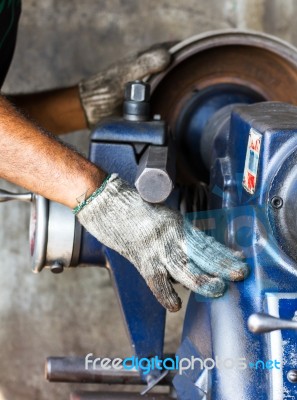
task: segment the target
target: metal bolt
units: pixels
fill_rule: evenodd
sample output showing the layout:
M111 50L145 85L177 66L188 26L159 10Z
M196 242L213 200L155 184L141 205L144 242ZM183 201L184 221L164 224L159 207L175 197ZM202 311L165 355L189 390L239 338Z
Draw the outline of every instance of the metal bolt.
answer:
M124 119L131 121L146 121L150 119L150 84L140 81L133 81L127 83L125 89L125 99L123 107L123 113Z
M274 196L271 200L271 204L273 208L278 209L280 209L283 205L283 200L282 198L278 196Z
M290 370L287 374L287 378L289 382L293 383L297 383L297 370Z
M140 81L133 81L127 83L125 89L125 100L129 101L140 102L149 102L150 96L150 85L147 83Z
M60 261L55 261L50 267L51 272L55 274L62 273L64 269L64 267L63 263L59 262Z
M140 161L135 181L135 185L141 197L146 201L152 203L162 203L168 198L173 189L173 179L174 173L172 164L168 154L169 150L168 147L162 146L149 146L143 155Z

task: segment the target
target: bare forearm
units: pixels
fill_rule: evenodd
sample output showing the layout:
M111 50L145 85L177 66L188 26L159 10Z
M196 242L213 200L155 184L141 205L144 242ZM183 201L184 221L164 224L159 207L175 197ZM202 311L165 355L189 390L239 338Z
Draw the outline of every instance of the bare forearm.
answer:
M63 134L88 128L86 120L79 96L78 87L74 86L69 88L52 90L38 93L21 95L16 95L8 96L9 100L13 103L32 119L45 129L56 135Z
M33 124L16 111L12 105L4 98L0 96L0 177L44 196L50 199L61 203L69 207L75 207L77 198L87 192L87 195L91 194L102 182L106 174L82 156L71 149L48 134L44 133Z
M147 76L163 71L169 64L172 56L168 50L172 45L172 43L164 43L162 44L153 46L145 51L138 52L114 64L92 76L79 82L77 86L28 95L20 95L10 96L11 101L27 115L45 129L55 134L61 134L83 129L94 126L101 119L118 113L123 101L125 84L129 81L140 80Z

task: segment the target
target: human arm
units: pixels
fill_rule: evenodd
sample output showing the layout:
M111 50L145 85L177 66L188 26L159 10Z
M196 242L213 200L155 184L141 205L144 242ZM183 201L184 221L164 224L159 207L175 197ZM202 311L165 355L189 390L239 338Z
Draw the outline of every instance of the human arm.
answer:
M79 95L79 90L78 85L67 88L56 89L42 92L7 96L7 97L16 107L20 109L31 119L48 131L56 135L74 132L80 130L88 129L88 125Z
M22 186L43 196L72 208L77 205L77 199L84 194L87 200L78 211L77 216L82 225L103 244L113 249L128 259L137 269L162 305L171 311L179 311L181 302L170 281L170 276L197 293L209 297L218 297L223 294L226 286L224 280L238 281L245 278L249 268L233 254L230 250L202 232L193 228L179 213L164 206L149 204L142 200L137 191L114 174L107 181L105 172L49 134L45 133L23 117L5 98L0 97L0 177Z
M52 135L45 133L34 124L21 115L5 98L0 96L0 177L44 196L50 199L61 203L69 207L74 207L77 203L76 199L85 193L90 195L103 181L106 174L79 154L61 142L56 140Z
M117 113L120 109L123 99L125 84L129 81L141 79L148 75L161 71L170 63L170 55L167 49L170 44L163 44L157 45L145 51L131 55L120 61L113 64L106 69L96 74L89 78L82 80L78 85L67 88L47 91L32 94L14 95L8 96L9 100L19 108L33 120L45 129L57 135L85 129L93 126L102 118Z

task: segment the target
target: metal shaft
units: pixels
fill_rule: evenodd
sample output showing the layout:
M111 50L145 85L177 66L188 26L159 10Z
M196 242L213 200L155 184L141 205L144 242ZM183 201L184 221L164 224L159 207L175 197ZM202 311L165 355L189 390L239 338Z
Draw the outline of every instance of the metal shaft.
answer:
M13 193L0 189L0 203L3 202L5 202L15 200L26 202L32 202L33 200L33 193L20 193L22 194Z
M84 357L49 357L46 362L45 373L46 379L52 382L90 383L121 384L143 385L144 383L141 378L138 371L135 369L128 370L124 369L103 369L98 365L96 365L96 369L91 368L86 370ZM167 385L171 383L173 377L168 374L159 384L162 385Z
M261 313L255 313L250 316L248 320L248 327L251 332L256 333L265 333L270 332L276 330L284 329L297 330L297 321L287 320L274 317L267 314Z
M169 154L170 150L168 146L149 146L143 155L140 161L135 182L136 188L143 199L151 203L162 203L168 198L173 189L174 173L174 161L171 154Z

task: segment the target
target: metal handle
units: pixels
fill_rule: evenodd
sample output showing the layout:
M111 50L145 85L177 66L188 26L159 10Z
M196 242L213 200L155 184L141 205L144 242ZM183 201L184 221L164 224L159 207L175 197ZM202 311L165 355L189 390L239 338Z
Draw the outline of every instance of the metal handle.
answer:
M261 313L256 313L249 316L248 322L248 329L253 333L265 333L270 332L276 330L284 329L297 330L297 321L281 319L267 314Z
M0 189L0 203L3 202L5 202L15 200L26 202L32 202L33 200L33 193L19 193L21 194L13 193L9 192L2 189Z

